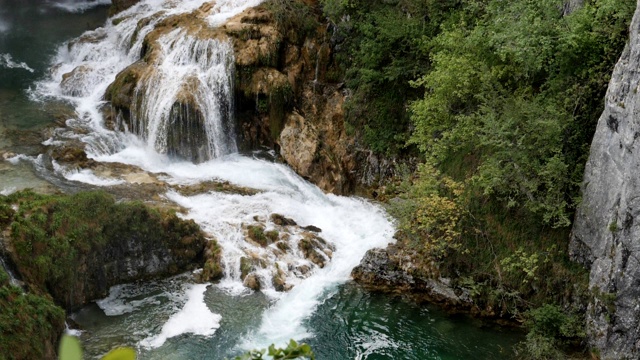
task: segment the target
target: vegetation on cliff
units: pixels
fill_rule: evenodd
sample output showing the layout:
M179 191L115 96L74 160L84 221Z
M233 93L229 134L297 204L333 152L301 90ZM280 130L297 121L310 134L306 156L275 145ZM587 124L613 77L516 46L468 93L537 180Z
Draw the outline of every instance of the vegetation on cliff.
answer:
M180 219L174 212L154 209L140 202L116 202L112 196L103 192L89 192L72 195L41 195L28 190L0 197L0 224L5 254L15 265L26 290L9 284L8 275L0 267L0 358L19 359L54 358L57 341L64 328L65 309L73 309L97 298L105 297L111 285L155 277L172 275L202 265L203 254L208 257L206 270L210 279L220 274L219 248L213 239L205 249L206 238L194 222Z
M65 315L64 310L54 304L50 296L46 295L38 295L30 293L24 293L22 289L9 283L9 278L4 269L0 266L0 359L43 359L55 357L55 348L59 335L64 330Z
M71 195L42 195L27 191L22 191L0 199L3 204L17 206L10 228L9 252L20 274L35 292L50 293L58 303L69 309L106 294L109 287L119 282L132 281L149 277L176 274L201 259L205 240L198 226L192 221L185 221L178 218L175 213L163 213L139 202L119 203L109 194L102 192L90 192Z
M570 262L567 253L569 229L579 194L585 163L612 69L628 37L628 28L635 6L635 1L591 0L569 14L563 13L563 0L529 1L421 1L409 0L387 1L323 0L325 14L335 26L334 36L345 71L343 75L352 94L346 119L371 149L389 155L420 151L425 164L377 192L385 199L400 222L400 244L416 263L417 275L433 278L450 277L454 287L467 289L483 316L512 317L527 322L532 330L529 352L532 357L552 357L559 337L580 338L581 331L564 332L537 325L552 316L557 323L574 323L543 306L558 306L565 313L584 312L582 299L586 294L587 274L581 267Z

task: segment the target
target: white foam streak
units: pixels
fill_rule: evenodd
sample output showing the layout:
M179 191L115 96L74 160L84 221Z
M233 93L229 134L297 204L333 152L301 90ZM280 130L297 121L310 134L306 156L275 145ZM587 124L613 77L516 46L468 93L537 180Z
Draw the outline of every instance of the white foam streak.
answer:
M238 4L238 1L234 0L220 0L216 1L213 9L214 13L207 18L209 25L214 27L222 25L226 20L240 13L248 8L257 6L264 1L262 0L252 0L246 1L242 4Z
M75 0L66 0L64 1L56 1L51 4L53 7L61 9L68 12L75 13L80 13L92 8L99 6L111 5L111 0Z
M33 73L35 70L28 66L26 63L22 62L18 62L14 61L11 55L12 54L0 54L0 67L8 68L12 69L23 69ZM0 24L0 32L2 32L1 28L2 24Z
M329 196L334 205L315 208L313 212L304 212L307 221L312 221L323 229L322 237L332 240L336 247L333 258L329 265L302 282L264 313L261 328L251 335L245 344L247 348L266 346L272 343L285 344L290 338L303 339L310 335L306 329L304 322L335 286L348 280L352 269L356 266L367 251L374 247L385 247L391 240L395 230L383 210L363 200L339 197Z
M276 304L265 313L260 330L250 335L246 342L247 348L266 346L272 343L284 343L291 338L302 339L309 335L303 323L331 289L348 280L352 269L370 248L384 246L393 239L394 227L382 209L361 199L326 195L284 166L242 157L232 157L219 162L211 162L197 167L198 171L177 170L185 181L188 177L199 178L214 174L222 179L246 186L250 185L266 192L251 196L214 193L185 197L173 192L167 194L168 198L189 210L187 217L195 220L208 232L214 235L224 249L223 260L227 269L227 284L235 280L239 284L239 258L250 251L267 258L267 252L244 241L240 224L252 222L255 216L266 218L272 213L278 213L293 219L302 225L314 224L322 229L322 237L336 247L332 260L324 269L319 269L308 279L299 281L289 293L284 294ZM267 268L266 279L272 269ZM299 254L299 261L305 261Z
M73 169L69 170L59 164L55 161L52 161L53 168L55 172L61 175L68 180L80 182L89 184L97 186L112 186L119 185L125 183L125 181L121 179L112 179L104 178L97 176L89 169Z
M168 321L163 326L160 334L143 340L140 345L147 348L156 348L161 346L170 338L183 334L189 333L202 336L209 336L213 335L220 325L221 315L212 313L204 302L204 294L208 285L204 284L192 285L186 292L188 299L182 310L170 317Z
M0 33L2 33L7 32L10 28L10 24L6 21L4 19L0 18Z

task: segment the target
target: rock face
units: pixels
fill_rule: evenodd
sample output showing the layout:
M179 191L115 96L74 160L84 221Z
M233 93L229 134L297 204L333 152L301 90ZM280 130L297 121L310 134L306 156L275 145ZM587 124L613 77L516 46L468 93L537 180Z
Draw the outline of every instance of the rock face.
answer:
M411 293L432 303L437 303L456 312L465 311L480 312L475 306L467 292L462 289L455 290L448 285L448 279L435 279L417 274L409 257L394 245L390 245L385 249L376 248L368 251L358 266L353 269L352 274L353 279L368 288L378 291L390 292Z
M603 359L636 359L640 357L640 220L640 144L640 96L638 90L640 76L640 5L636 11L630 27L630 40L616 66L610 82L606 98L605 109L599 120L591 148L590 157L586 167L583 189L583 201L576 215L570 247L572 257L590 269L590 288L594 295L587 312L587 328L591 345L599 349Z
M170 16L154 25L154 29L145 36L140 59L122 71L106 91L105 98L112 106L105 107L107 123L117 129L131 131L146 139L150 132L148 111L156 106L144 106L147 90L159 85L152 82L158 71L158 63L165 58L167 45L160 42L177 28L183 30L183 35L198 40L201 44L216 39L223 43L231 42L235 72L233 100L221 107L235 107L235 127L239 130L240 148L246 150L266 147L275 149L294 170L326 191L343 194L353 192L357 176L357 153L354 139L345 132L343 106L346 95L341 84L336 83L329 74L335 73L330 36L319 20L321 16L317 2L297 0L286 6L301 10L304 15L284 13L281 2L266 2L257 7L248 9L230 19L218 28L209 27L206 19L212 12L214 2L207 3L190 14ZM203 148L208 146L204 132L203 120L206 116L200 101L196 101L188 94L197 94L200 86L186 82L183 96L176 96L172 107L166 141L155 148L161 152L198 162L209 159ZM65 81L71 85L76 76L82 75L83 69L77 69L66 75ZM138 27L144 27L153 19L140 20Z
M68 310L73 310L93 300L105 297L112 285L174 275L202 265L206 239L196 223L179 219L175 213L157 211L139 203L118 203L107 193L88 193L69 196L60 195L46 196L27 193L17 193L1 201L16 209L11 226L7 226L1 237L7 252L25 283L38 292L49 293L59 305ZM219 258L212 254L208 258L212 268L220 267Z
M139 2L141 0L112 0L112 4L109 10L109 15L114 15L120 12L125 10Z

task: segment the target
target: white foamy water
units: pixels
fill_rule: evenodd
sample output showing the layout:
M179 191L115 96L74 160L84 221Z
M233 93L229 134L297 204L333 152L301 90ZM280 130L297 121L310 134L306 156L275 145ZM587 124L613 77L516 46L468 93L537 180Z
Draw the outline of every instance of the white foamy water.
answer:
M53 7L61 9L68 12L75 13L79 13L98 6L110 5L112 0L65 0L63 1L54 1L50 3Z
M13 59L11 55L12 54L0 54L0 67L2 67L12 69L23 69L32 73L35 71L25 63L23 62L18 62ZM1 28L2 24L0 22L0 32L2 32Z
M117 179L103 178L96 175L91 170L87 169L73 169L69 170L59 164L55 161L52 161L54 171L65 178L69 180L74 181L85 183L97 186L113 186L125 183L125 180Z
M7 32L10 28L10 24L6 21L4 19L0 18L0 33L2 33Z
M149 146L161 153L170 153L174 150L169 142L177 137L183 141L201 136L203 131L207 139L202 149L194 149L192 156L203 159L214 158L237 151L233 129L231 128L233 107L232 101L233 61L233 48L229 42L222 42L216 39L199 39L186 33L186 30L177 29L159 39L159 44L163 50L164 55L151 72L147 74L136 90L133 102L136 106L132 110L133 132L145 138ZM176 107L176 103L188 102L200 112L196 112L186 106ZM182 124L178 127L172 127L172 123L181 120Z
M226 20L240 13L248 8L257 6L265 0L252 0L244 1L240 2L235 0L219 0L214 3L214 9L213 13L207 19L210 25L214 27L222 25Z
M249 291L241 284L241 257L255 259L259 265L251 269L264 293L272 297L274 304L263 313L260 327L245 334L244 345L253 348L312 336L304 322L336 286L348 280L353 267L357 265L368 249L386 245L392 238L394 227L382 209L362 199L327 195L297 175L285 165L234 154L236 147L233 126L233 53L231 44L213 39L204 39L179 29L164 33L158 40L160 53L154 53L151 70L144 72L134 92L131 127L124 133L106 130L102 116L103 95L118 73L139 59L144 38L158 22L171 15L191 12L207 1L201 0L173 1L145 0L106 22L104 27L88 33L60 48L54 62L51 78L38 84L32 95L38 99L52 98L65 100L75 105L77 118L66 123L86 129L78 137L87 144L88 157L101 162L115 162L136 165L173 185L187 185L210 181L222 181L259 190L255 196L212 192L186 197L170 190L165 196L188 211L182 216L194 220L221 245L225 277L217 286L236 296ZM219 326L220 316L212 313L203 302L206 285L195 285L186 291L187 301L180 310L175 310L159 332L146 337L140 344L147 348L159 347L171 338L184 333L211 336ZM317 254L327 262L323 269L306 258L299 244L308 234L295 227L286 231L290 251L278 253L275 244L264 247L245 240L247 225L262 225L266 231L279 228L269 218L274 213L293 219L301 226L313 225L323 230L319 235L333 248ZM130 300L125 293L136 291L126 287L115 289L113 295L99 303L108 315L126 314L156 301L152 298ZM260 0L216 1L204 20L211 26L216 26L250 6L260 4ZM69 170L57 167L58 173L68 179L96 185L110 185L113 180L100 178L88 170ZM189 141L205 135L207 141L188 143L200 164L178 160L171 141ZM287 284L295 286L287 293L276 292L273 279L283 273ZM198 110L192 111L189 106L175 106L187 103ZM175 121L182 122L177 131Z
M207 284L190 285L190 288L185 292L188 299L182 310L170 317L168 321L163 326L160 334L143 340L140 345L150 348L154 348L162 346L169 338L188 333L203 336L209 336L213 335L220 325L221 316L217 314L212 313L204 302L204 294L208 286Z

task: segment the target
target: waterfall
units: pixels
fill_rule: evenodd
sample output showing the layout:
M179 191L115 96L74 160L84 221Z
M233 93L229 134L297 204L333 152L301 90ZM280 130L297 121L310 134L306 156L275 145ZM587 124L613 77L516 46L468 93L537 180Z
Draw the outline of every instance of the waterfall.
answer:
M159 44L162 50L162 58L156 61L157 65L143 78L135 91L132 114L135 131L146 139L147 143L161 153L177 155L200 162L237 151L233 126L233 48L229 42L215 39L199 39L186 33L185 30L177 29L159 39Z
M144 0L107 21L103 27L89 32L61 47L52 64L50 78L38 83L32 94L38 100L56 99L69 102L75 107L76 117L67 121L68 128L79 130L62 132L68 139L85 143L88 157L102 164L121 163L135 166L148 173L156 174L170 189L199 184L206 189L207 183L221 181L255 190L254 194L235 194L211 190L188 196L171 189L161 196L184 209L183 217L192 219L221 246L225 278L215 287L231 296L243 296L257 288L272 300L272 306L263 313L261 326L255 331L247 330L244 335L247 348L308 336L304 321L333 288L349 279L351 270L371 247L387 245L395 230L383 209L360 199L327 195L282 164L238 154L233 125L233 45L222 37L211 36L211 30L248 7L258 5L261 0L185 0ZM186 287L174 291L188 294L181 311L174 306L163 309L158 319L170 319L165 323L136 330L136 342L142 347L155 348L183 332L215 337L215 328L202 325L197 319L215 319L217 328L219 317L203 304L207 287ZM70 180L103 186L124 186L124 178L100 178L89 170L66 169L55 163L56 173ZM100 303L106 315L114 314L113 304L151 305L137 298L130 301L123 291ZM251 238L251 232L258 228L270 237L270 242L261 244ZM166 25L185 19L191 22L185 27ZM61 139L51 139L46 143L53 144Z
M20 287L22 286L22 282L20 281L12 270L5 261L3 257L4 256L0 256L0 265L8 275L10 279L10 284L15 286Z

